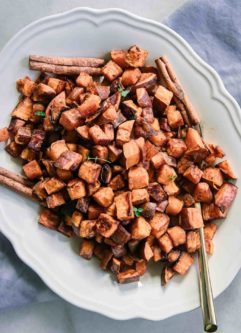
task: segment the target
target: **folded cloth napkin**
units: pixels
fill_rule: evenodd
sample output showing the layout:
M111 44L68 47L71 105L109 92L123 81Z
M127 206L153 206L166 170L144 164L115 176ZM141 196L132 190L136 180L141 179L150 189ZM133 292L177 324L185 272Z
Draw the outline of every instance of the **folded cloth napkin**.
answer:
M222 78L226 87L241 105L241 27L240 23L241 11L240 0L197 0L189 2L167 19L165 23L181 35L194 49L201 57L216 69ZM39 302L49 300L57 297L45 285L36 274L21 261L14 252L13 248L6 238L0 234L0 309L3 308L17 306L32 302Z

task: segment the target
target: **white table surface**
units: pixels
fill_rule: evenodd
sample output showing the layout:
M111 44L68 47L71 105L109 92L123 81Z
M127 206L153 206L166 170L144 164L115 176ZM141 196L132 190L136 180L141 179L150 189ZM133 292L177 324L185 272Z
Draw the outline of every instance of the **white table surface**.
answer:
M130 320L126 321L115 321L98 314L83 310L75 307L62 300L48 302L28 305L13 309L9 309L0 311L0 333L71 333L94 333L103 332L107 333L111 332L120 333L122 332L141 333L147 332L152 333L202 333L202 321L200 309L184 314L176 316L160 322L153 322L141 319ZM41 17L60 12L79 6L85 6L97 8L119 7L140 15L160 21L161 21L187 1L185 0L94 0L0 0L0 50L8 40L25 25ZM228 289L220 296L215 301L216 312L219 325L218 333L241 333L241 274L240 272Z

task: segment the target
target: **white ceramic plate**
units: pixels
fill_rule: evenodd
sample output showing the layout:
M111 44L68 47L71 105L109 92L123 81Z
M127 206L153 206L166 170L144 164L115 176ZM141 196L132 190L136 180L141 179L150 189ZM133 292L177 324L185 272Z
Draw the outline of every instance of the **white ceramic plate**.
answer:
M116 9L98 10L79 8L69 12L48 17L35 22L20 31L6 46L0 54L0 126L8 125L9 115L17 101L18 95L15 88L15 80L26 75L35 76L28 69L28 57L29 53L66 56L104 56L111 48L126 48L136 43L150 51L150 62L162 54L168 55L193 102L199 110L204 128L204 134L206 139L220 144L226 152L237 174L241 179L241 161L240 114L238 105L225 89L216 72L199 58L185 41L173 31L161 24ZM158 320L199 307L199 297L197 281L197 272L194 266L184 278L174 278L166 288L160 286L160 267L151 268L139 284L118 285L111 279L109 274L101 271L94 260L89 262L78 257L78 240L71 241L58 233L40 227L37 223L39 206L1 187L0 192L0 229L10 240L20 258L36 271L49 287L66 300L80 307L101 313L115 319L127 319L137 317ZM241 191L230 211L227 220L219 223L220 227L215 238L215 253L209 261L214 295L218 295L229 285L241 266L241 209L240 205ZM0 165L18 172L19 168L0 146Z

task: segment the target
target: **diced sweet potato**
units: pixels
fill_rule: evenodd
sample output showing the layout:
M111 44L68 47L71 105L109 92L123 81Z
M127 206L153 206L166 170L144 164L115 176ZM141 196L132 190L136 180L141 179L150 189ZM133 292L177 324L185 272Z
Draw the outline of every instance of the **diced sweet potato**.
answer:
M14 157L19 157L21 153L23 148L21 147L23 146L19 145L14 141L10 142L5 148L5 149L8 153L9 154Z
M170 237L166 232L165 234L161 236L158 240L159 245L162 250L166 253L168 253L173 249L173 245L172 241Z
M167 199L167 195L165 191L163 189L161 185L157 183L150 183L148 187L148 192L151 198L158 202L161 202Z
M30 143L29 141L28 148L29 148L35 151L40 151L44 142L46 134L45 131L38 129L34 129L32 133Z
M111 237L114 242L120 245L124 245L125 244L130 240L131 236L131 234L121 225L119 225L118 228Z
M124 179L122 175L118 175L114 177L113 177L109 184L110 187L115 191L123 189L125 187L125 183Z
M48 84L51 88L55 90L56 94L60 94L63 90L64 92L65 85L65 81L63 80L57 79L59 78L50 77L48 80Z
M129 142L130 140L131 134L133 127L135 121L134 120L124 121L121 125L120 124L117 130L116 139L116 144L120 146L121 146L125 143Z
M234 185L230 183L224 183L217 192L214 197L215 199L215 204L223 211L227 210L231 205L236 196L238 190L237 186Z
M134 218L133 208L131 200L131 192L124 192L116 196L114 200L116 205L116 211L117 219L121 221L127 221Z
M136 260L135 267L136 271L141 275L139 276L143 276L147 270L147 264L145 260L141 259L137 261Z
M100 97L94 94L87 94L85 98L80 106L78 106L78 110L81 118L85 120L90 117L96 114L97 111L100 105L101 100Z
M79 179L72 179L74 180L70 180L67 185L67 190L71 200L79 199L86 196L86 190L84 181Z
M169 125L172 129L176 129L184 125L184 122L180 111L176 110L176 106L172 105L169 105L166 110L167 120Z
M83 214L80 212L76 210L75 210L72 215L71 217L71 221L72 227L78 229L83 219Z
M159 246L155 245L153 247L152 245L153 255L153 261L156 262L157 262L163 259L164 256L163 255L161 250Z
M104 207L107 207L111 205L113 201L114 197L114 195L113 191L111 187L103 187L98 190L98 191L94 193L93 198L98 204Z
M177 166L177 170L179 174L183 174L186 170L189 167L193 165L193 162L191 161L187 158L185 157L183 157L178 161Z
M179 158L184 154L187 149L186 145L184 141L180 139L169 139L167 145L167 153L171 156L176 157L174 158Z
M110 55L112 60L122 68L124 68L128 66L128 64L126 62L126 55L127 51L123 50L111 50Z
M99 217L96 224L96 228L98 233L107 238L111 237L115 232L117 230L119 223L119 222L110 216L110 215L102 213Z
M81 179L85 180L88 184L95 184L98 179L101 171L101 167L99 164L91 162L92 161L87 161L83 163L82 163L80 167L78 175Z
M101 128L101 127L97 125L93 125L95 126L90 127L89 131L89 135L96 145L104 145L104 146L108 145L111 141L105 133Z
M109 249L104 249L103 254L103 256L101 260L100 267L101 269L106 270L107 270L109 264L113 256L112 250L111 252Z
M152 106L152 102L150 97L146 89L144 88L139 88L137 89L136 90L137 102L139 106L143 108L150 107Z
M6 128L1 128L0 131L0 142L3 142L8 140L9 138L9 132L7 128L5 127Z
M162 165L166 164L170 166L176 166L176 160L172 157L168 156L166 152L158 152L158 153L154 155L151 159L151 161L155 169L159 169Z
M134 282L139 281L140 275L136 270L132 269L129 269L122 272L119 272L117 275L117 281L121 284Z
M140 78L136 84L135 87L136 89L140 88L144 88L151 92L151 90L155 87L157 80L157 75L154 73L142 73Z
M213 223L206 223L204 227L204 233L205 239L213 239L213 238L215 234L217 229L217 225Z
M44 182L43 187L46 191L48 194L48 195L52 194L61 190L66 186L64 182L63 181L58 179L58 178L53 177Z
M197 231L191 231L187 232L186 249L188 253L193 253L197 251L200 247L201 246L200 242L200 238L199 235Z
M175 226L171 228L169 228L168 227L167 232L171 239L174 246L175 247L179 246L180 245L185 244L186 240L186 233L184 229L179 226Z
M90 204L88 208L88 219L93 220L93 219L97 219L101 213L105 213L105 208L100 206L95 203L91 204Z
M201 182L197 184L194 191L194 199L196 202L209 203L212 201L213 197L213 195L208 184L203 182Z
M153 256L154 255L152 249L150 245L146 240L142 245L140 249L141 257L148 262Z
M88 238L86 239L93 238L95 236L96 232L96 220L83 220L80 224L79 232L79 236L83 238Z
M169 216L165 214L161 213L157 212L159 213L155 213L154 217L151 218L150 223L152 229L151 233L157 238L159 238L163 235L164 235L167 230L170 220Z
M30 79L30 78L26 76L25 78L17 80L17 83L16 81L18 91L23 94L23 95L27 97L31 97L32 94L36 87L36 83Z
M68 150L68 151L63 152L60 156L55 162L55 167L60 169L65 170L73 171L77 169L80 164L82 160L82 155L79 154L75 152L71 151Z
M37 161L35 160L29 162L23 166L23 170L25 174L30 180L35 180L33 179L40 178L42 175L42 171Z
M161 278L162 281L162 285L165 285L171 280L175 273L172 268L171 268L167 266L166 266L164 267L163 268Z
M84 213L87 213L89 205L89 200L90 202L89 198L85 197L81 197L83 198L78 199L76 206L76 210L77 208L80 212Z
M223 174L229 178L233 179L237 179L237 178L232 169L231 166L227 160L225 160L221 162L216 166L223 172Z
M98 123L99 125L107 123L111 123L115 121L116 120L118 115L117 114L115 107L111 105L112 106L110 106L102 113L98 119Z
M62 205L65 204L65 200L63 194L60 192L56 193L55 193L51 195L46 198L46 201L48 208L54 208Z
M160 148L159 148L154 145L148 140L146 140L144 148L146 157L147 162L148 161L159 152Z
M149 195L147 190L145 189L133 189L131 193L131 198L133 205L138 205L143 204L149 201Z
M91 184L87 184L87 190L88 196L92 196L101 186L101 185L100 181L96 181L98 182Z
M16 134L17 130L21 127L25 125L27 123L24 120L16 118L11 118L11 119L10 123L8 127L8 131L12 134Z
M220 188L223 183L223 177L221 172L220 169L216 168L209 167L205 169L202 176L202 179L209 183L212 187L216 188L216 187Z
M74 233L73 228L65 223L65 222L62 221L59 225L58 229L56 230L65 236L68 237L73 237Z
M172 250L168 253L167 258L168 262L173 263L175 263L179 258L181 254L181 251L179 250Z
M196 162L198 162L206 158L209 153L208 150L204 144L202 139L197 130L196 130L192 128L188 128L186 135L185 142L188 149L185 154L186 156L190 156Z
M183 252L182 253L177 263L172 267L174 271L181 275L185 275L188 270L193 263L194 261L193 257L188 254L189 253Z
M123 147L123 152L125 160L125 168L128 169L135 165L139 163L140 159L140 150L137 144L134 140L132 140L129 142L124 144Z
M112 81L122 74L122 68L116 63L114 61L110 60L103 68L102 71L104 76L110 81Z
M32 101L29 97L25 97L24 99L20 101L12 112L11 115L13 117L15 117L25 121L28 121L32 113L33 102Z
M72 177L73 179L73 175L71 171L69 170L65 170L57 168L56 169L56 174L58 177L59 178L64 181L67 181L71 179Z
M84 72L80 72L79 76L77 77L76 82L77 86L86 88L92 84L93 84L93 81L92 76Z
M92 240L88 240L84 239L81 244L80 249L80 256L81 256L87 260L90 260L92 258L94 251L95 244Z
M208 255L212 255L214 251L214 244L212 240L210 239L205 239L205 244L206 252Z
M157 177L157 181L161 184L166 185L171 182L175 181L175 180L177 176L176 172L175 172L174 168L173 168L166 164L164 164L160 169L158 172Z
M202 207L202 212L203 220L206 221L212 220L214 219L225 218L227 215L227 210L226 210L222 212L220 208L213 203L209 204L203 204Z
M169 196L168 199L168 204L166 209L166 213L172 215L178 215L181 211L183 207L183 201L173 196Z
M142 116L145 121L149 124L153 124L154 120L154 115L152 107L144 107L142 110ZM162 127L161 129L163 130ZM140 89L142 89L141 87Z
M55 90L49 86L43 83L39 83L35 88L33 92L33 93L32 97L33 101L38 101L43 102L51 100L56 94Z
M158 111L163 112L167 106L169 106L171 102L173 95L174 94L163 86L159 85L155 92L153 104L155 109Z
M63 126L66 130L70 131L75 129L79 127L79 126L83 124L83 121L79 112L78 109L71 109L63 112L62 113L60 117L59 124Z
M137 217L131 225L131 235L133 239L141 240L149 236L151 232L151 226L144 218L140 216L141 217Z
M33 193L41 200L45 200L47 196L47 194L44 187L45 182L48 181L48 178L44 180L41 180L34 185L33 188Z
M52 122L56 123L59 119L62 111L64 111L66 107L66 96L64 91L63 91L54 98L51 101L48 105L47 109L46 110L46 117L51 117L51 122Z
M115 274L119 273L121 268L121 261L116 258L112 258L112 260L111 271ZM113 252L113 247L112 250Z
M181 197L184 203L185 208L186 207L189 207L193 205L195 203L195 199L194 198L191 194L187 193L186 193Z
M131 190L135 189L139 189L147 187L149 183L149 176L147 170L140 166L136 166L131 168L130 167L128 174L128 179L129 189Z
M208 149L209 151L209 155L206 157L205 162L208 164L206 165L213 166L215 163L217 158L223 158L225 155L222 149L217 145L211 144L207 144Z
M41 213L39 217L38 223L48 228L53 230L57 230L58 226L59 226L60 220L59 216L50 210L48 209L44 209Z
M30 127L24 126L19 128L18 129L14 139L17 144L22 145L27 145L31 139L32 131Z
M149 137L149 140L155 145L159 147L163 146L166 143L167 139L166 135L160 130L159 130L154 133L154 134Z
M168 196L173 196L179 194L180 190L180 189L176 184L175 182L171 182L169 183L163 187L164 189L164 190Z
M181 226L186 230L196 229L202 227L203 225L203 221L201 211L199 208L192 208L188 207L190 208L183 208L181 214Z
M128 100L124 100L126 101L122 102L122 112L125 117L130 120L138 118L140 115L141 117L142 109L133 102L134 101L130 99Z
M197 167L198 166L192 165L188 167L183 174L184 178L185 177L192 182L192 183L197 184L199 183L201 178L203 174L202 170Z
M123 73L121 79L121 83L122 83L124 87L129 86L136 84L136 83L139 79L141 75L141 71L137 68L133 68L135 69L126 69Z
M122 245L114 245L116 246L112 246L111 249L113 253L113 256L116 258L120 258L124 256L124 254L125 256L127 252L126 248Z
M145 50L135 45L128 49L125 59L125 60L128 65L132 67L141 67L145 65L145 62L148 55L148 52Z
M69 150L65 142L65 140L58 140L54 142L53 142L49 148L47 150L47 154L50 159L54 161L56 161L61 155L63 153Z
M97 84L96 83L95 88L97 93L101 99L101 100L105 100L109 97L110 93L110 87L108 86Z

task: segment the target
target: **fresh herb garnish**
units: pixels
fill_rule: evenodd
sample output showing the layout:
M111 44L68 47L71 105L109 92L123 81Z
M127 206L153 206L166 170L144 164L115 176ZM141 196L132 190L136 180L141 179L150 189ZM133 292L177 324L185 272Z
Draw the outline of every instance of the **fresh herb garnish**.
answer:
M42 117L45 117L45 112L41 111L36 111L34 114L34 115Z
M177 177L176 175L171 175L173 176L169 176L169 180L170 182L174 182Z
M143 211L143 208L139 207L137 207L133 206L133 211L136 217L139 217Z
M96 157L93 157L87 156L87 160L94 160L96 164L98 160L105 161L103 162L109 163L113 163L111 161L104 159Z
M125 97L130 93L131 89L130 88L124 89L125 88L121 85L120 84L118 88L118 92L122 93L121 94L121 97Z

